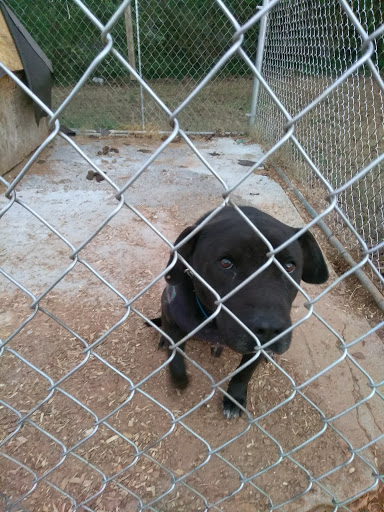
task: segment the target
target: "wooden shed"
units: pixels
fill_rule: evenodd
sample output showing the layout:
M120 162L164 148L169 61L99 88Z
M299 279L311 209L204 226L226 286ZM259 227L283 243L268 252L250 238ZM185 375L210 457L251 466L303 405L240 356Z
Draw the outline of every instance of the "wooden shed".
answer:
M0 175L4 174L20 162L29 154L38 147L49 134L48 119L44 111L0 68ZM0 61L31 89L46 104L50 107L51 99L51 91L52 69L50 61L44 54L10 9L0 0Z

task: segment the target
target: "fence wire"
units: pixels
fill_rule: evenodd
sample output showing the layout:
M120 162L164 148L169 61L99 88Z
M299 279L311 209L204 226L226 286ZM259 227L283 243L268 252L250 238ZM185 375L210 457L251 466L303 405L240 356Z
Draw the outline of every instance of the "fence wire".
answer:
M369 97L381 98L381 113L384 84L378 69L377 48L383 36L383 25L364 24L355 6L344 0L308 4L273 0L240 21L231 4L216 0L213 6L229 28L216 58L197 85L182 89L174 107L129 62L114 39L114 32L131 2L125 0L101 22L91 4L76 0L61 3L68 15L76 8L85 25L92 25L100 37L93 61L80 73L76 88L66 91L50 111L19 78L0 63L0 68L48 114L53 131L16 176L1 177L2 197L0 214L2 223L14 223L18 244L23 244L32 233L15 219L33 218L36 233L46 233L39 245L39 259L50 262L41 272L55 271L47 286L38 293L27 286L28 269L19 275L10 271L12 255L5 247L0 275L6 291L2 305L5 315L2 344L1 455L2 497L5 510L84 510L91 511L134 510L168 511L175 510L308 510L306 499L316 492L327 510L356 510L355 501L383 484L383 442L384 374L374 371L374 355L367 359L365 348L384 325L384 321L376 321L353 339L349 339L319 312L318 305L359 268L370 268L380 283L384 280L372 257L384 249L380 227L366 224L367 210L372 204L376 215L382 206L380 165L384 157L378 119L365 109ZM316 319L338 344L324 367L312 372L300 383L294 376L294 370L267 355L270 369L257 376L264 409L257 413L245 411L244 420L231 427L212 410L215 398L224 394L233 371L215 379L193 350L185 355L197 380L206 380L208 391L198 396L192 393L186 409L168 400L164 373L171 359L151 357L143 367L134 363L145 350L143 322L152 316L141 307L143 297L153 294L166 273L166 268L146 281L134 275L132 291L129 295L123 285L108 277L108 265L101 269L92 259L102 236L127 211L172 251L175 247L155 218L133 205L132 190L140 187L142 177L179 136L219 182L223 192L211 206L217 214L225 205L238 209L234 194L267 159L289 146L300 159L314 189L313 204L321 197L320 212L304 229L312 228L320 220L336 219L359 248L356 265L332 279L312 297L302 286L296 285L308 311L292 324L296 330ZM171 131L134 175L121 185L88 156L86 148L60 131L59 119L64 119L68 106L89 95L88 83L111 58L132 77L171 126ZM240 60L245 68L261 82L259 111L280 130L270 132L272 142L266 154L234 185L229 185L206 159L186 131L191 127L183 114L196 109L201 97L232 59ZM38 208L22 189L29 172L49 145L63 142L106 181L114 199L100 215L100 224L75 245L65 229L66 218L58 225L44 209L44 188ZM351 372L354 382L347 404L331 415L309 393L333 372ZM255 68L253 54L244 43L265 16L269 16L265 52L275 64L265 64L262 74ZM334 21L355 36L356 51L348 53L332 31L328 41L322 31ZM60 300L60 288L67 284L84 306L73 323ZM277 419L291 421L300 410L305 423L292 425L292 442L287 446L275 432ZM312 77L313 73L336 49L346 57L336 64L333 75ZM365 203L361 200L363 222L359 223L346 207L345 197L368 193ZM366 436L363 441L352 440L342 426L351 422L351 415L357 417ZM108 304L92 295L92 287L76 287L85 274L108 293ZM322 41L321 46L311 40L304 55L297 54L293 41L307 40L307 29ZM330 117L338 122L330 138L333 150L324 152L322 127L330 125ZM308 74L308 83L287 60L287 46ZM49 239L61 242L63 259L49 252ZM363 422L362 409L375 410L372 429ZM344 162L335 179L329 161L333 155ZM315 471L312 464L326 443L322 471ZM201 432L201 423L205 414L215 431ZM347 143L347 137L365 149L356 154ZM103 329L95 329L96 322L87 310L104 320ZM361 133L352 127L351 116L359 116ZM360 110L353 109L349 102L357 94ZM275 263L281 247L271 251L269 259ZM116 356L124 341L127 353ZM45 333L49 335L49 344L41 345ZM362 138L374 121L370 137ZM344 108L336 111L336 96ZM218 298L218 304L225 308L225 298ZM288 100L295 97L299 103L292 106ZM151 32L157 33L156 17ZM263 449L252 449L260 441Z
M282 1L269 16L262 71L264 77L292 116L300 119L295 125L295 133L304 150L329 183L338 191L338 204L360 235L371 249L371 260L374 265L373 275L382 274L383 266L383 253L380 243L383 239L383 172L382 157L384 149L384 126L383 122L384 102L382 83L384 56L384 39L381 27L384 21L384 11L382 5L374 1L352 3L353 17L336 2L298 2ZM256 127L267 143L275 143L283 132L287 120L264 89L260 94ZM313 192L309 199L312 205L321 207L316 198L321 184L313 173L308 173L301 152L294 145L284 147L283 159L290 168L291 174ZM345 230L341 220L336 213L329 222L334 232L352 253L359 257L359 245L350 230ZM342 74L345 78L321 103L316 100L320 93L332 86ZM342 186L364 169L370 169L348 187ZM364 53L371 58L363 68L356 64L359 58L364 59ZM309 103L314 107L302 117L300 114Z
M116 22L111 31L115 49L128 60L156 93L173 110L189 94L231 44L232 24L215 2L164 3L141 1L132 3ZM134 76L114 55L108 54L92 71L82 89L63 114L62 122L73 128L92 130L108 129L133 130L169 129L168 119L163 110ZM98 29L76 4L68 0L34 5L27 0L11 0L7 2L52 61L55 69L55 86L53 90L53 108L57 108L63 101L102 48ZM252 73L240 57L235 55L201 93L198 102L191 102L180 114L180 120L188 131L242 132L247 128L249 103L252 89ZM106 23L121 3L117 0L102 2L92 0L86 4L101 23ZM248 3L236 0L232 6L238 19L245 21L252 15L256 1ZM256 43L256 26L247 32L245 45L254 51Z

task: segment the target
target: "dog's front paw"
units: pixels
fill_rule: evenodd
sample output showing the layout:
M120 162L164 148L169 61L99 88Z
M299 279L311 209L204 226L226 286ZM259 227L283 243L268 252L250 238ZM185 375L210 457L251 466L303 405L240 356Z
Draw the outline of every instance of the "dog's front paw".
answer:
M224 397L222 403L222 411L225 417L228 419L236 418L241 416L243 412L229 397L225 396ZM237 402L245 408L246 402L246 397L233 397Z
M212 345L211 348L211 355L216 358L220 357L221 354L223 350L223 347L219 345Z
M165 339L167 338L162 337L161 338L158 344L158 349L161 349L168 348L169 344L168 340Z
M189 384L189 380L188 376L184 373L180 374L175 374L171 372L171 380L174 387L180 391L182 391L187 388Z

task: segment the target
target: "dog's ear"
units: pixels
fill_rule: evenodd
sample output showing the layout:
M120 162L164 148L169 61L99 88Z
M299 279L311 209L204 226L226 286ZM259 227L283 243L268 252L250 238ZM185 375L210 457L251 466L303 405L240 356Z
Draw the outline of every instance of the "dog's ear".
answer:
M166 274L165 278L168 284L173 285L179 284L187 277L185 273L185 267L182 262L178 259L175 264L173 268ZM178 252L182 257L188 261L193 252L198 236L199 235L195 235L178 250ZM175 246L182 241L196 226L189 226L183 230L174 243ZM172 254L168 262L167 266L170 265L174 258L174 255Z
M303 256L303 267L302 280L309 283L318 284L323 283L328 279L329 275L327 266L320 248L317 243L313 235L307 230L298 240L302 248Z

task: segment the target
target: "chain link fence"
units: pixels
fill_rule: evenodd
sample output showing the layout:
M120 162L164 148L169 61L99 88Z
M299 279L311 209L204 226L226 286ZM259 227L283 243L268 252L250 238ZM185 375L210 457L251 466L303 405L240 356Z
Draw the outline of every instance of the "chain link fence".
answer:
M52 111L40 101L17 76L0 63L0 68L48 114L53 131L19 172L0 178L1 192L0 214L3 233L13 233L15 238L3 237L0 272L2 291L1 396L1 495L5 511L95 511L140 510L163 511L200 510L232 511L363 510L382 499L384 447L383 345L379 333L384 324L378 312L363 316L357 330L349 330L361 302L346 286L349 277L368 267L379 283L384 283L376 257L383 249L382 230L382 103L384 84L379 70L383 35L382 19L365 22L358 13L380 12L376 4L352 4L345 0L309 3L272 0L259 9L242 1L244 11L228 2L195 2L201 16L199 27L207 30L211 19L219 20L223 30L209 28L208 35L218 54L210 50L197 72L188 66L191 78L172 85L162 71L179 80L188 51L188 13L183 4L90 2L68 1L48 3L58 33L65 20L77 20L77 29L65 52L60 53L65 74L81 46L87 56L78 71L76 88L58 85ZM169 184L171 198L156 197L162 173L168 181L171 171L161 170L142 194L155 197L152 209L133 200L156 163L171 151L177 139L185 143L181 152L191 151L218 185L206 198L207 206L217 213L225 207L238 208L238 194L271 157L292 158L292 175L309 185L309 203L319 210L303 229L307 230L324 221L354 240L356 263L318 289L296 285L301 306L293 311L293 325L300 351L309 348L302 368L295 359L276 358L261 350L268 363L255 374L249 405L242 418L231 422L221 417L217 403L234 373L232 356L223 354L219 368L207 361L202 345L191 346L187 354L193 384L181 397L166 385L166 369L182 343L176 343L170 359L152 350L162 328L144 326L144 321L157 315L166 262L176 234L197 218L184 218L172 232L166 223L168 210L172 214L183 200ZM61 133L59 119L81 126L74 116L109 104L113 118L125 123L130 91L140 107L144 98L149 101L140 116L154 115L156 128L171 127L171 132L144 151L144 161L127 174L110 175L87 143ZM190 137L188 130L242 129L252 84L245 76L257 77L261 84L255 128L270 140L268 150L234 181L222 177L220 167L211 164L198 142ZM75 173L88 168L104 179L107 193L98 192L98 208L88 210L89 194L68 187L69 179L59 171L64 162L58 158L63 147L71 148L69 164ZM119 26L127 24L129 6L134 27L146 18L148 44L135 66L129 64ZM162 14L181 16L175 34L187 38L169 50L170 60L158 58L155 50L162 39ZM268 19L262 76L254 63L255 42L260 22ZM247 83L247 103L241 101L231 78L221 80L232 65ZM59 178L52 184L37 166L45 163L49 151L56 151L52 165ZM37 15L33 22L50 41L54 30ZM351 52L335 34L341 28L354 36ZM113 66L125 71L127 83L111 84ZM22 20L31 5L9 2ZM223 102L233 95L228 123L222 120ZM361 208L356 216L345 207L350 196ZM269 252L268 264L277 264L280 247ZM57 208L60 203L70 203L72 215L64 215ZM93 126L109 126L99 111ZM141 246L151 254L147 261L136 250ZM373 207L376 225L367 224ZM224 84L225 95L217 94L218 83ZM314 332L319 330L321 341L313 344ZM145 65L154 74L146 81ZM218 298L218 308L225 308L225 299ZM19 258L20 249L32 260ZM94 104L94 91L103 91ZM84 35L93 32L92 45ZM208 109L205 93L213 103Z
M111 32L116 50L127 59L151 88L171 109L175 108L195 87L230 45L232 26L220 8L213 2L164 2L147 0L132 3L116 22ZM170 130L167 117L143 86L114 55L108 54L92 71L82 89L62 115L62 122L73 128L91 130L109 129L120 130ZM53 63L55 75L55 87L53 91L53 108L57 108L67 96L92 61L103 48L97 28L76 4L68 0L34 4L27 0L9 0L8 4L30 32ZM187 131L241 132L247 128L253 75L241 58L234 56L204 89L197 102L192 102L183 110L181 119ZM106 23L120 5L118 0L103 2L93 0L86 4L101 23ZM240 22L245 22L254 12L258 2L254 0L247 2L235 0L228 3ZM252 27L246 35L245 47L255 52L257 27Z
M326 179L335 189L339 189L338 200L340 207L371 251L372 272L368 272L374 279L381 276L383 271L383 251L379 243L383 240L383 174L382 157L384 149L384 100L381 82L384 64L384 38L381 27L384 21L384 11L381 4L373 1L353 2L348 5L354 10L347 12L336 2L283 2L276 7L268 18L262 69L263 76L291 115L300 118L295 125L295 134L305 152ZM261 90L256 120L257 132L268 144L275 144L285 130L286 118L266 91ZM313 174L307 172L307 164L299 149L293 145L285 147L281 159L289 168L289 174L305 186L311 205L320 209L325 205L319 203L319 197L323 197L321 181ZM352 232L345 229L342 219L336 214L328 221L336 235L358 260L360 254L360 246ZM346 76L321 103L316 98L325 90L331 87L341 75ZM367 65L362 67L357 64L368 44L372 45L370 50L371 58ZM349 187L343 187L344 183L364 169L368 170ZM366 44L364 38L366 33L374 35ZM307 105L312 105L311 110L306 109Z

